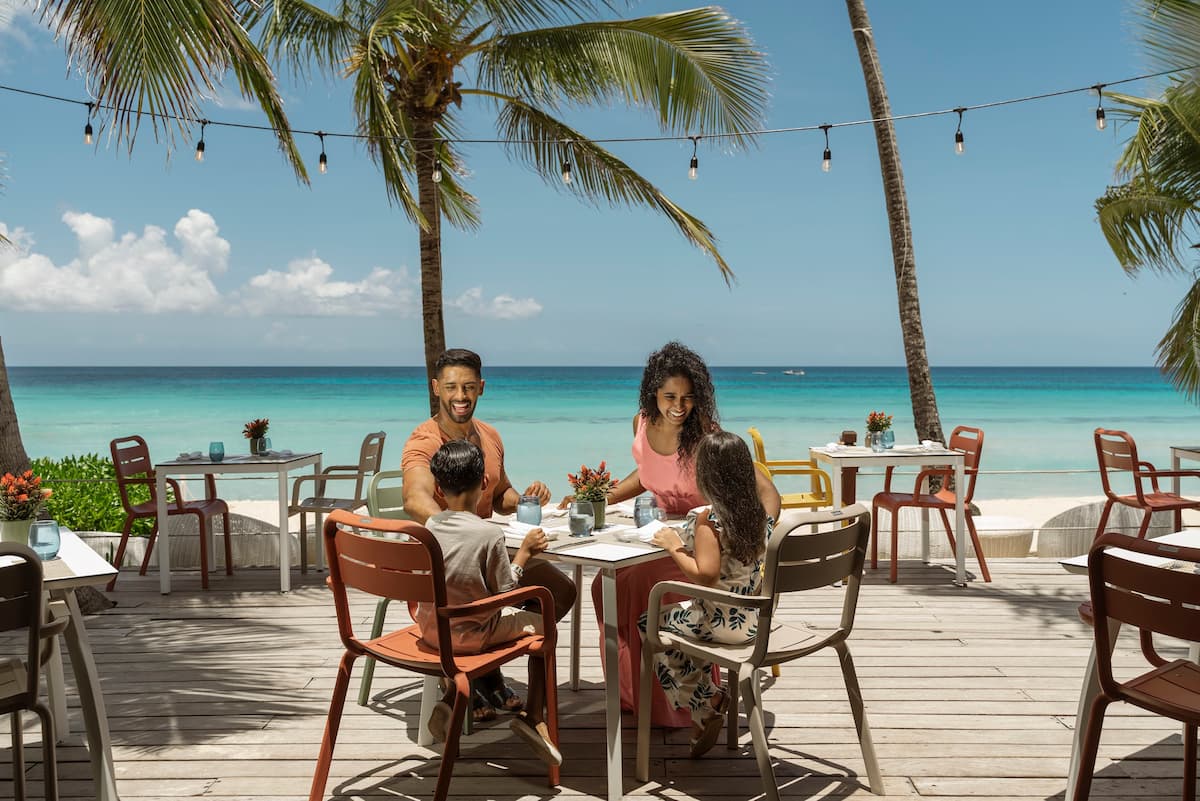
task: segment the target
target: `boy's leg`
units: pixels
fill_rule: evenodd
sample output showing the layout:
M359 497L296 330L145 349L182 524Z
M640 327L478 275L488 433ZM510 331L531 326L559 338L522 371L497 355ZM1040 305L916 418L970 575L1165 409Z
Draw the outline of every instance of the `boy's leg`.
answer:
M526 564L519 586L543 586L550 590L555 605L555 619L560 620L574 608L578 590L572 579L548 561L534 558Z

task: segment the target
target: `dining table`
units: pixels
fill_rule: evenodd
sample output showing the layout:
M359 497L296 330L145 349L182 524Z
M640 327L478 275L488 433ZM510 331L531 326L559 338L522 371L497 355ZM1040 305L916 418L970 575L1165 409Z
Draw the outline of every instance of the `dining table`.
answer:
M665 550L639 538L631 513L627 514L622 506L609 507L604 527L585 537L570 537L566 516L546 516L540 527L555 538L539 557L573 568L575 585L580 588L572 615L571 632L570 688L577 691L579 685L580 652L583 572L585 566L597 569L601 578L602 595L606 732L607 801L619 801L623 792L619 658L616 574L619 569L670 557ZM525 534L510 528L511 516L496 517L492 521L505 528L506 544L512 549L518 548ZM667 519L662 521L670 526L684 521ZM547 509L548 514L558 514Z
M892 448L876 451L869 447L830 444L825 446L812 446L809 450L811 459L830 468L834 509L841 509L846 502L853 503L854 499L844 499L842 493L842 470L850 468L922 467L949 465L954 469L954 487L965 487L965 456L963 452L936 445L930 446L897 444ZM954 512L955 520L955 584L962 587L967 584L965 511L962 492L956 492ZM921 508L922 562L930 562L929 508Z
M1093 639L1078 702L1068 773L1068 781L1064 798L1073 800L1079 775L1085 726L1093 701L1100 693L1100 689L1095 640ZM1180 531L1153 539L1155 543L1191 548L1200 548L1200 529ZM1172 560L1116 548L1107 552L1120 557L1168 569ZM1080 555L1059 560L1060 566L1069 573L1088 575L1088 553ZM1119 621L1109 618L1109 642L1115 647L1121 625ZM1194 662L1200 662L1200 644L1188 642L1188 658Z
M273 474L277 477L279 512L279 547L280 593L290 592L291 553L290 549L288 480L289 472L312 465L314 475L320 475L322 468L322 452L293 453L289 451L269 451L264 454L238 454L215 461L208 457L174 459L155 464L157 515L163 535L157 538L158 557L160 572L160 593L170 594L171 581L168 527L161 522L167 520L167 477L232 474L242 475ZM318 570L322 567L323 550L319 545L314 550ZM211 530L201 535L209 537L209 550L212 554ZM315 531L321 531L319 515Z

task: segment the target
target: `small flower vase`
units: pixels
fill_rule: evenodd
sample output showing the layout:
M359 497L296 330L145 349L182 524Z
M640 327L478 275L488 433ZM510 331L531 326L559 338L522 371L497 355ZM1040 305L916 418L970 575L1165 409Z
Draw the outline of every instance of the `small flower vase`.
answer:
M884 432L880 431L868 431L866 434L866 443L873 452L883 452L885 448L883 437Z
M250 453L253 455L261 455L265 453L267 449L265 437L250 438Z
M0 541L9 542L18 542L24 545L28 545L31 525L34 521L30 519L22 520L0 520Z
M891 449L894 447L895 439L895 434L890 428L881 432L883 445L885 449Z
M594 529L598 530L604 527L605 523L605 516L607 501L602 499L601 501L592 501L594 522Z

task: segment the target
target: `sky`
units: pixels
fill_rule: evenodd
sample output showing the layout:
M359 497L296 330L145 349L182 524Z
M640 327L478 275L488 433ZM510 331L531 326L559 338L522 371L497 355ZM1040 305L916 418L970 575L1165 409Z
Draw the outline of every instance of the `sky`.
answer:
M387 201L381 176L359 143L326 139L330 172L318 175L316 137L298 140L312 174L311 187L298 182L267 132L208 127L204 163L191 158L197 131L171 149L145 124L132 152L114 142L99 116L95 145L83 145L84 107L0 91L0 148L4 161L0 227L19 247L0 253L0 333L9 365L422 365L417 229ZM467 146L468 187L480 200L484 223L477 232L442 228L447 343L478 350L489 364L635 365L668 339L680 339L717 365L904 365L890 244L873 129L862 126L832 130L833 169L821 173L822 134L810 131L764 136L747 152L701 140L699 179L687 180L690 142L613 144L612 150L712 228L737 279L727 287L713 262L652 211L587 203L555 181L545 182L490 143ZM1129 127L1094 127L1095 95L1082 93L966 113L964 155L953 154L953 115L896 123L907 188L928 356L932 365L1147 365L1189 283L1182 276L1124 275L1100 233L1092 204L1109 183ZM1149 72L1127 0L1078 0L948 3L943 0L873 0L867 4L894 114L912 114L1107 83ZM768 129L869 119L864 83L843 2L731 0L723 7L745 25L771 65ZM0 84L87 101L87 83L23 2L0 0ZM347 86L338 78L280 76L280 87L293 128L348 132L355 129ZM658 135L649 114L617 107L571 111L567 119L594 137ZM260 124L263 116L239 97L232 79L205 108L206 118ZM474 138L494 135L492 109L469 97L463 131ZM679 10L685 4L655 0L619 9L625 17ZM1157 85L1139 82L1123 91L1153 94Z

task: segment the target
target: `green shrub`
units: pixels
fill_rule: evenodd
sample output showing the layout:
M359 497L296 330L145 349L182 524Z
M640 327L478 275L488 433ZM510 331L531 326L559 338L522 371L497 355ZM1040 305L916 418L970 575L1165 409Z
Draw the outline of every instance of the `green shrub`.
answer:
M121 532L125 521L125 514L122 508L115 478L115 472L112 460L94 453L80 456L69 456L59 460L40 458L33 461L32 468L36 475L43 476L44 484L54 491L47 503L47 513L60 524L75 531L100 531ZM153 525L153 519L142 519L135 522L132 533L136 535L148 535ZM135 487L130 489L134 502L148 501L150 497L149 487Z

